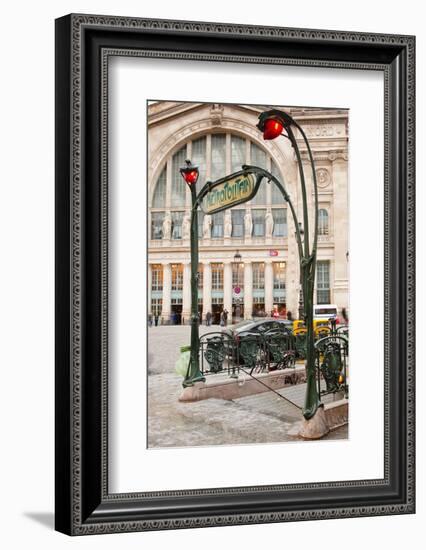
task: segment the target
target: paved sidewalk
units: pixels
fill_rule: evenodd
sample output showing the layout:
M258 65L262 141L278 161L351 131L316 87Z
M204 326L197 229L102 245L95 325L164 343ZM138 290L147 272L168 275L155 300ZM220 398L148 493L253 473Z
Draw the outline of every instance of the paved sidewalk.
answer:
M194 403L180 403L178 399L182 389L182 378L174 372L174 365L179 355L179 348L189 343L190 333L190 326L164 326L149 328L148 371L148 447L175 447L283 442L295 440L288 433L294 423L300 421L305 389L305 383L278 391L290 401L288 401L271 392L249 396L231 401L210 399ZM329 434L325 439L347 439L347 425ZM216 330L220 331L220 327L203 327L199 328L201 334ZM334 396L327 396L324 401L332 400Z

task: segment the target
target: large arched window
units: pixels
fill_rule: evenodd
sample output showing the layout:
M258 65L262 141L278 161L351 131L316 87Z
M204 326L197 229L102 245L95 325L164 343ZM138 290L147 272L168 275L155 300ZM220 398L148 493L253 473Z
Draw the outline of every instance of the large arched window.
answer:
M189 155L193 164L199 167L198 191L207 180L214 181L238 170L245 164L256 165L270 170L281 182L280 169L264 149L248 137L227 132L216 133L212 132L200 136L181 147L167 162L156 181L151 204L151 218L154 225L151 238L159 240L163 238L163 224L165 219L170 219L172 227L167 233L172 240L184 238L181 227L185 216L185 212L189 207L189 197L188 190L179 170L184 164ZM261 238L266 237L265 217L269 208L272 213L274 222L273 237L281 238L287 236L287 211L285 202L280 191L272 184L268 185L264 179L257 194L251 202L240 205L231 210L231 239L242 240L246 232L245 213L251 210L252 237ZM223 224L223 214L211 220L209 229L200 210L198 224L200 240L207 237L219 239L229 236Z
M329 218L327 210L322 208L323 209L319 209L318 214L318 234L321 235L328 235L329 233Z

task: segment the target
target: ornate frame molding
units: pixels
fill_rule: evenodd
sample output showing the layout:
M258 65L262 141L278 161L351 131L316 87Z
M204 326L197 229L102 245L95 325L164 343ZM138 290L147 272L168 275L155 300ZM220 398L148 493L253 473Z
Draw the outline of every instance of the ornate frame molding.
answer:
M56 40L57 56L57 219L57 295L56 416L57 420L56 469L56 529L73 535L318 519L409 513L414 513L414 230L415 38L409 36L210 23L86 15L71 15L57 20ZM107 49L112 55L134 56L136 51L129 44L139 41L137 55L156 58L201 60L378 70L385 75L385 363L385 475L383 479L324 483L145 493L107 494L107 439L108 365L107 340L108 303L107 134L108 112L107 93ZM164 501L171 511L175 497L185 498L189 507L172 520L162 512L154 513L155 504ZM221 513L222 505L213 513L205 514L200 506L214 495L226 499L230 513ZM209 41L215 53L184 51L187 37ZM245 55L222 51L220 36L231 37L245 48ZM99 40L100 31L115 37L121 35L122 48ZM283 52L288 44L299 47L299 55L271 55L272 48ZM174 49L154 48L156 36L177 44ZM93 108L97 101L94 86L97 81L102 95L98 120ZM406 132L395 132L395 112L404 118ZM396 288L399 301L399 318L391 317L389 304L394 304ZM315 496L323 492L330 500L329 507L318 506ZM100 131L100 150L91 138L88 129ZM303 498L305 510L297 509L290 503ZM396 419L394 408L407 411L404 418ZM264 55L253 55L253 38ZM397 154L399 173L391 162L391 154ZM390 327L399 337L398 343L390 340ZM391 381L391 367L397 376L398 388ZM92 200L100 206L93 211L88 206ZM387 61L378 62L377 52L381 52ZM371 46L362 56L359 46ZM93 160L87 153L89 148L97 153ZM351 498L356 505L345 503L344 495ZM90 365L92 381L85 374ZM374 504L369 503L372 494L377 495ZM391 346L399 363L391 355Z

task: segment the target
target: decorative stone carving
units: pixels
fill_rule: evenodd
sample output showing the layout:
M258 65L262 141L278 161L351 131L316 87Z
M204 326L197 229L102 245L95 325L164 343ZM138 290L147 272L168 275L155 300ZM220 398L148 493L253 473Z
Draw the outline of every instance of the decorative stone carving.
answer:
M273 216L270 208L269 207L265 216L266 237L272 237L273 232L274 224Z
M331 179L330 174L326 168L319 168L316 170L317 182L319 188L323 188L327 187L330 183Z
M210 110L210 115L211 123L213 126L217 126L222 125L223 113L223 108L224 107L219 104L213 104L212 108Z
M331 151L328 156L328 160L332 161L339 160L348 160L348 155L347 151L343 150L334 150L336 151Z
M211 232L212 220L210 215L206 215L204 216L203 227L203 238L206 239L210 239L211 235Z
M319 124L305 124L304 128L305 134L309 137L321 137L325 136L329 137L335 135L335 129L333 125Z
M340 136L345 135L345 126L343 122L336 121L334 124L305 124L304 129L306 135L311 138L326 137Z
M186 212L182 222L182 237L185 241L185 239L189 239L190 235L190 224L191 226L190 220L190 216L189 212Z
M252 234L253 225L252 218L250 210L246 210L245 216L244 216L245 236L249 238Z
M224 217L224 236L227 237L231 237L232 233L232 221L231 212L230 210L226 210Z
M163 232L163 240L168 239L170 239L171 235L171 224L172 226L171 213L167 212L163 221L163 228L162 226Z

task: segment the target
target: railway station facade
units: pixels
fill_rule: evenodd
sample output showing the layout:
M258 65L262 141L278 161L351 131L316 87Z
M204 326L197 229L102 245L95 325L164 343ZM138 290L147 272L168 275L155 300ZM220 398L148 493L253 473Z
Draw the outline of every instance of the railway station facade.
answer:
M289 140L264 141L256 126L259 113L270 106L163 102L151 102L148 106L148 167L147 200L148 261L147 282L148 314L159 317L162 323L189 323L191 305L190 276L190 193L178 170L188 158L199 167L199 188L208 180L213 181L239 170L243 164L257 165L268 170L284 184L300 216L302 205L298 168ZM218 322L221 311L228 310L228 321L279 314L285 317L290 311L296 319L299 306L299 263L293 221L281 193L274 185L264 180L257 194L251 201L211 216L199 212L199 276L198 307L204 322L208 311L213 315L213 322ZM313 150L319 191L319 228L316 283L314 303L335 303L339 310L349 310L348 295L349 248L348 239L348 110L328 109L284 107L304 129ZM313 208L313 189L307 152L301 139L300 146L306 168L309 208Z

